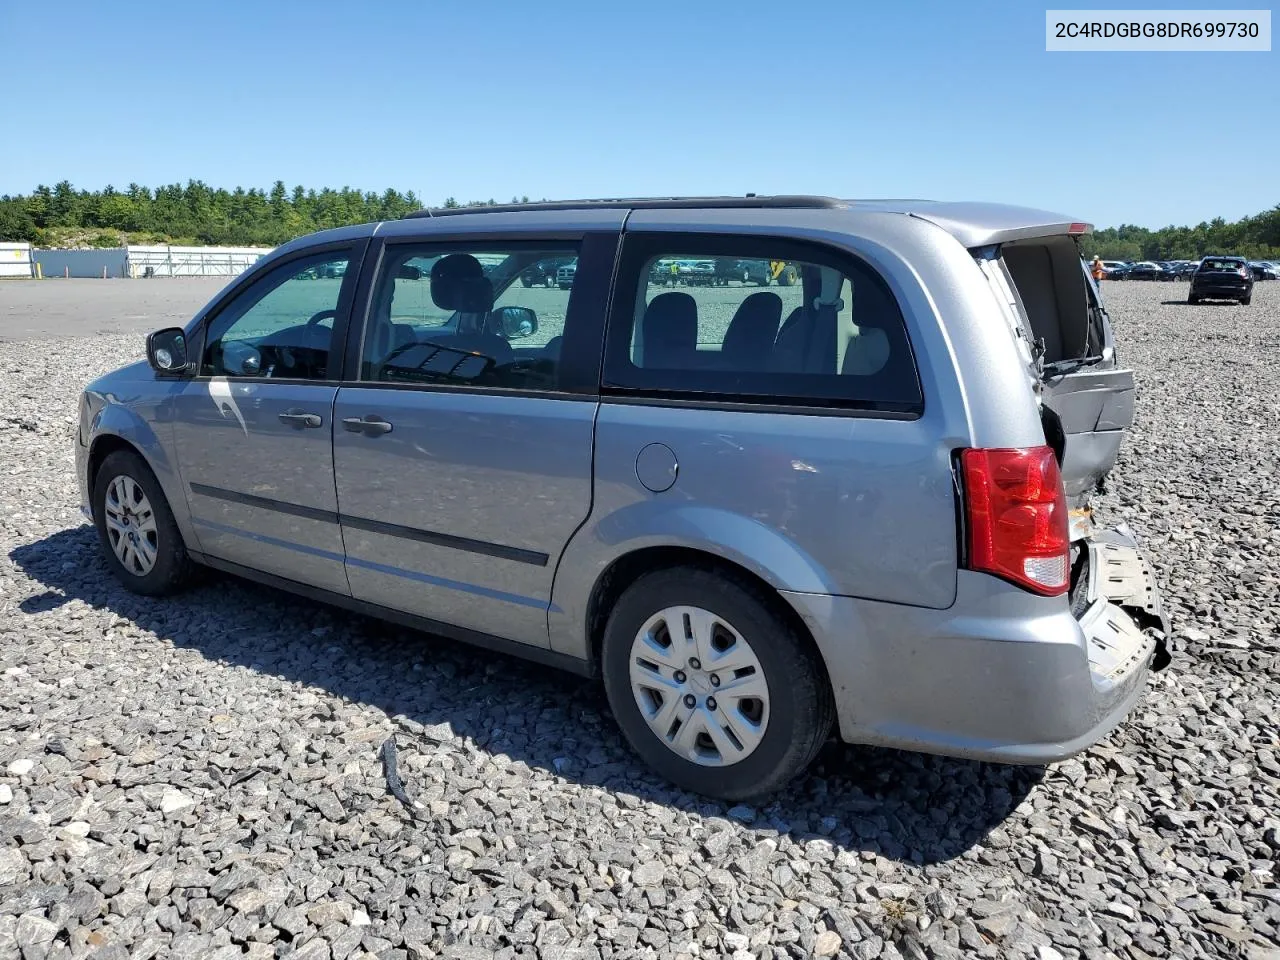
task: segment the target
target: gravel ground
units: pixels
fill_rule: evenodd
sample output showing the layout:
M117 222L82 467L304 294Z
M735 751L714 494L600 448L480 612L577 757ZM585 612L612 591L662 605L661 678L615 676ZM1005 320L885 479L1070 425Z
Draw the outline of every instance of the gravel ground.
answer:
M89 377L140 355L139 335L0 343L0 462L7 487L0 510L0 957L451 957L1038 957L1280 957L1280 737L1277 555L1280 551L1280 283L1259 284L1252 307L1176 305L1184 285L1106 284L1123 353L1141 374L1139 419L1100 511L1144 536L1185 652L1153 684L1128 722L1086 755L1041 771L831 745L810 775L763 808L727 807L665 789L624 748L596 685L399 630L215 576L177 601L139 599L114 586L77 511L70 446L76 393ZM416 818L387 793L377 749L393 733L400 747L400 775L421 806Z

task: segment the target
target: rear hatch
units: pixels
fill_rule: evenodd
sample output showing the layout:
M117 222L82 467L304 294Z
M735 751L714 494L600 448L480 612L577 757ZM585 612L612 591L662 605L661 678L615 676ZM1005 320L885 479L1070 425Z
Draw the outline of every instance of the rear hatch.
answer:
M1134 371L1118 364L1111 323L1099 290L1080 255L1074 236L1064 227L1061 231L971 251L998 297L1038 397L1047 440L1058 455L1071 514L1071 607L1087 639L1090 664L1099 696L1121 690L1132 674L1149 663L1158 670L1169 664L1168 627L1155 577L1131 531L1126 528L1096 530L1088 500L1112 469L1134 413Z
M1004 309L1006 319L1019 343L1025 364L1039 399L1047 438L1058 454L1067 495L1073 511L1085 512L1090 497L1113 468L1125 433L1134 419L1134 371L1118 364L1110 320L1099 290L1080 255L1076 238L1063 227L1061 232L1017 240L972 251Z

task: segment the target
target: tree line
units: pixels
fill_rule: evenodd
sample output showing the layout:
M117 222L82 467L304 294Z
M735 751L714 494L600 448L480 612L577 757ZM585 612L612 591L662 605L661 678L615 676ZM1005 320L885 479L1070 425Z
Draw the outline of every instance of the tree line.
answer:
M274 246L311 231L356 223L400 218L423 207L413 190L401 192L391 187L379 194L350 188L314 190L296 186L290 190L279 180L268 190L238 187L233 190L211 187L198 179L151 189L134 183L121 191L109 186L97 191L78 190L65 180L52 187L40 185L30 195L0 196L0 240L31 242L38 246L66 245L116 247L125 240L214 245ZM444 204L448 207L494 205L494 200L461 203L450 197Z
M1190 227L1169 226L1156 230L1130 225L1102 229L1082 239L1082 249L1087 257L1098 256L1107 260L1194 260L1208 254L1233 254L1255 259L1280 259L1280 203L1271 210L1233 222L1219 218Z
M77 190L65 180L52 187L40 185L30 195L0 196L0 240L28 241L40 246L74 245L114 247L127 240L217 245L275 245L315 230L357 223L400 218L422 207L413 191L364 192L348 187L318 190L276 182L269 190L212 188L199 179L152 189L132 183L122 191L109 186L97 191ZM1130 225L1102 229L1082 239L1083 254L1119 260L1194 259L1209 253L1230 253L1265 259L1280 258L1280 204L1269 211L1230 223L1220 218L1191 227L1169 226L1156 230ZM494 205L495 200L459 202L451 197L444 202L446 207ZM528 197L512 198L512 202L528 202Z

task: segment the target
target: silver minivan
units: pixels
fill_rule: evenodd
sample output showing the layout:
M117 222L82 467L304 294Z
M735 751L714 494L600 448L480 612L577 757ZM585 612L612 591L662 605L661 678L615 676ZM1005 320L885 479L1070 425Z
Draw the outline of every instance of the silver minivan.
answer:
M1043 211L986 204L868 201L785 196L545 203L467 211L426 211L403 220L329 230L285 244L233 282L186 325L150 335L146 360L99 378L83 392L75 450L83 500L115 575L140 594L171 594L200 564L366 613L601 678L618 724L636 751L662 775L692 791L734 800L768 794L802 771L828 738L1004 762L1047 763L1083 750L1120 722L1141 694L1148 671L1168 664L1167 629L1154 578L1129 531L1095 526L1089 499L1110 472L1133 413L1134 374L1119 363L1107 311L1076 246L1089 225ZM660 265L721 260L764 263L792 283L763 286L750 276L708 286ZM524 287L522 273L576 263L571 285Z

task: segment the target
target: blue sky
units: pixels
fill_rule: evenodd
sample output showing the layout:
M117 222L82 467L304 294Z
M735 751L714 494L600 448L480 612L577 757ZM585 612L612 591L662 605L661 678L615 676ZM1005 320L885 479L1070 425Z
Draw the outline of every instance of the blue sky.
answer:
M680 2L433 2L220 0L216 4L59 2L56 6L0 1L0 71L8 91L0 135L0 193L21 193L65 178L84 188L203 180L217 187L287 185L413 189L429 202L486 198L797 192L845 196L999 200L1055 209L1103 225L1189 223L1254 214L1280 203L1280 53L1046 53L1043 3ZM1207 127L1196 120L1208 92L1236 103Z

